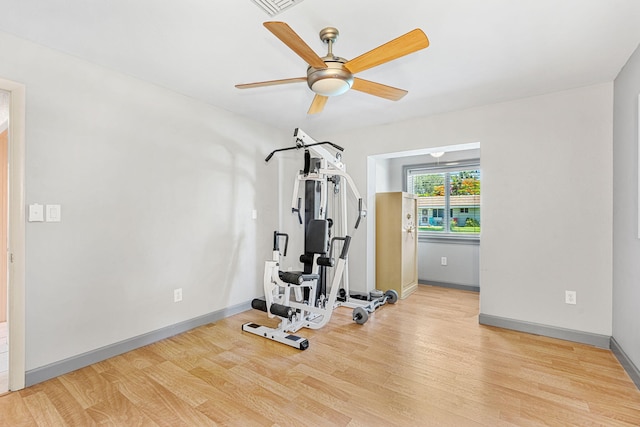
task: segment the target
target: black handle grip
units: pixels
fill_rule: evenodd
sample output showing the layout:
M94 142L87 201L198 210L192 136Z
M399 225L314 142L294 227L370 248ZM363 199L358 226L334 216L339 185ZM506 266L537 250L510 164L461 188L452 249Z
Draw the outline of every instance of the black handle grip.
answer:
M355 226L354 228L357 229L361 221L362 217L362 208L363 202L361 197L359 200L358 198L358 217L356 221Z
M347 235L348 236L342 237L335 237L331 240L329 253L327 258L331 260L332 263L332 258L334 243L337 241L342 241L344 242L342 248L341 254L340 254L339 258L344 259L346 259L349 248L351 237Z
M274 239L273 250L275 251L279 251L279 238L281 237L285 237L285 245L284 249L283 256L286 256L287 252L289 235L285 233L279 233L278 231L274 231Z
M309 147L319 145L328 144L332 146L336 149L340 151L344 151L344 149L338 145L328 141L315 143L313 144L305 145L303 141L299 137L296 141L296 146L273 150L265 159L265 162L268 162L272 158L274 154L278 152L299 149L303 147ZM306 173L308 173L308 169L307 171ZM293 135L296 136L296 134Z
M304 174L305 176L309 174L311 163L311 158L310 153L308 149L305 149L304 158Z
M347 252L348 254L351 238L350 236L345 236L342 251L340 257L342 259L346 259L347 257Z
M298 215L299 222L302 226L303 222L301 214L301 198L298 198L297 204L297 208L292 208L292 213L297 213Z

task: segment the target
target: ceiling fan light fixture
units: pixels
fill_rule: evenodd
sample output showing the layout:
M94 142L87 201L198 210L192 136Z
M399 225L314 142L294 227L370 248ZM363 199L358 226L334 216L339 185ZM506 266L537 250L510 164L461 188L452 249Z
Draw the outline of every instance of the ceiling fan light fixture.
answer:
M316 81L312 84L311 89L314 92L320 95L327 96L335 96L340 95L348 91L351 87L350 82L341 78L336 78L328 77Z
M329 58L325 57L323 60L328 68L321 69L309 67L307 71L307 80L309 88L317 94L325 96L335 96L340 95L348 91L353 86L353 75L343 65L346 60L342 58Z

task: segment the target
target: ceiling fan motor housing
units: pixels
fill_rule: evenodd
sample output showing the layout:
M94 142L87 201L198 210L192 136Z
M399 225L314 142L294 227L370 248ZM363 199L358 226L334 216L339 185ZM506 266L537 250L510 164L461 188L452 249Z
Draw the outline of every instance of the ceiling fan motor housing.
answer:
M322 58L328 68L322 69L318 69L310 66L307 70L307 82L310 89L317 94L325 96L335 96L340 95L348 91L353 86L353 74L343 66L347 61L343 58L330 56Z

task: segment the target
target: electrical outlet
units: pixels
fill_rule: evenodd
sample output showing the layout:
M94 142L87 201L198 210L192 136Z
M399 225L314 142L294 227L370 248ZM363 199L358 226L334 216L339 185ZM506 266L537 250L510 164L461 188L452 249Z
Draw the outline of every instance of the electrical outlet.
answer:
M182 301L182 288L178 288L174 290L174 302L178 302Z
M441 257L441 265L443 266L447 266L447 257Z
M567 291L569 290L565 291L565 303L574 305L578 302L577 301L576 291Z

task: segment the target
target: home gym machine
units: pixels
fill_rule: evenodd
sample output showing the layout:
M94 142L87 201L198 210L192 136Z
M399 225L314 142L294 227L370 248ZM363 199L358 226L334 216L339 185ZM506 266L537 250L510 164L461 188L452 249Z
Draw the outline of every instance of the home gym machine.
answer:
M398 295L393 289L385 292L373 291L368 294L352 294L349 290L347 260L352 234L366 216L366 207L352 179L347 173L342 158L343 148L330 142L317 142L300 129L294 129L294 146L275 150L266 157L267 163L277 152L304 149L304 167L295 178L291 212L296 215L300 225L304 225L304 252L300 257L301 271L281 271L281 258L286 256L289 240L289 234L274 231L272 259L266 261L263 280L265 299L253 299L252 308L268 313L269 318L279 317L281 323L274 329L251 322L242 325L242 330L303 350L308 349L309 343L307 339L293 334L303 328L320 329L328 323L335 308L344 307L353 308L353 320L359 324L365 324L370 314L386 303L394 304L398 299ZM357 203L357 218L351 234L347 233L347 190L346 186ZM299 194L301 185L304 189L304 212ZM331 151L324 146L331 146ZM329 217L331 211L334 218Z

